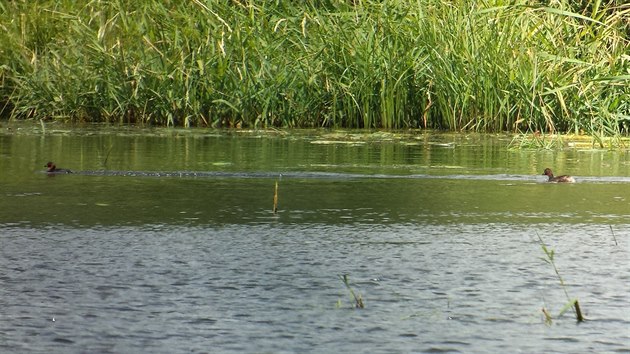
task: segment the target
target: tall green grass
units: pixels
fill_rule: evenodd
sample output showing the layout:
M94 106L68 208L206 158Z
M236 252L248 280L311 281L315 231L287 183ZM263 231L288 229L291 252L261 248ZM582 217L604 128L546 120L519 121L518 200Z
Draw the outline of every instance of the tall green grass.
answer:
M327 0L298 2L271 0L211 0L134 2L121 0L94 0L86 2L44 0L0 2L0 28L7 34L0 37L0 116L12 119L59 119L79 121L120 122L191 126L268 127L429 128L458 130L499 131L586 132L600 137L627 133L630 125L630 6L620 1L577 3L561 0L547 6L533 0L414 0Z

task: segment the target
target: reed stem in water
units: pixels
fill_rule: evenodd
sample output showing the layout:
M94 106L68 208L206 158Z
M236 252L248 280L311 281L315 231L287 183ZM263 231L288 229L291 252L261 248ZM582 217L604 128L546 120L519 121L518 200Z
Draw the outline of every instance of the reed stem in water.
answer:
M573 308L576 315L577 322L582 322L584 319L579 303L578 299L571 299L567 291L566 286L563 279L560 274L554 260L555 253L553 249L549 249L545 244L540 235L537 233L538 238L540 242L542 248L546 256L547 257L542 259L549 264L551 264L560 282L560 284L567 298L568 302L563 308L560 312L558 316L560 316L569 308ZM543 308L543 312L546 318L546 322L551 323L551 317L549 313Z
M614 241L616 246L618 246L618 245L614 231L612 225L609 225Z
M273 213L276 214L277 214L278 208L278 194L279 184L277 180L276 179L275 185L275 189L273 199Z
M339 275L339 277L349 291L355 302L354 307L363 309L364 308L364 304L361 295L357 295L350 285L349 283L349 279L347 274L343 274L345 275Z

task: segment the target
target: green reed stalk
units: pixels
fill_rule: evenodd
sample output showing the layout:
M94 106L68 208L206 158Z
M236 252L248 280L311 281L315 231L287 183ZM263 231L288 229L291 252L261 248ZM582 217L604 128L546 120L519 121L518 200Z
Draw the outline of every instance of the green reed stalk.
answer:
M609 225L611 232L612 235L616 246L618 246L618 243L613 229L612 225Z
M272 210L274 214L277 214L278 210L278 195L279 183L276 179L274 192L273 199L273 206Z
M355 292L349 283L349 279L347 274L343 274L345 275L339 275L339 277L342 281L350 293L354 301L354 307L357 308L364 308L364 305L363 300L360 294L358 296Z
M558 316L562 316L569 308L573 308L575 313L577 322L581 322L585 320L584 319L579 303L578 299L571 299L566 288L564 281L559 272L555 264L554 258L555 254L554 249L548 249L545 244L538 232L537 235L546 258L543 258L543 260L552 266L557 277L568 301L566 305L562 308ZM543 312L546 318L546 320L549 324L551 321L551 317L548 311L543 308Z

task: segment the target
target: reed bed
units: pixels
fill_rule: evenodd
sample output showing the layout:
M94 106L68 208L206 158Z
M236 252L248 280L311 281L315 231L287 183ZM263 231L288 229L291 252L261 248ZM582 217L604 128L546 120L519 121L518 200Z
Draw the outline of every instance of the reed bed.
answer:
M425 128L452 130L585 133L603 137L627 134L630 127L630 6L623 1L586 2L518 0L412 0L320 0L316 1L236 0L146 1L96 0L81 2L66 0L0 2L0 26L6 34L0 37L0 116L10 119L59 119L77 121L134 123L183 126L242 127L326 127L398 129Z

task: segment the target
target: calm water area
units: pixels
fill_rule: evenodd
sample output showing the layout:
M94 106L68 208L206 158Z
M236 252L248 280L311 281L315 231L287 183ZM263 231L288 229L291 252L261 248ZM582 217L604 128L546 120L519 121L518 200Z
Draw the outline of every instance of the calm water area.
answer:
M240 131L48 126L45 132L37 125L2 123L0 137L0 353L16 353L605 353L630 352L630 153L627 149L609 150L576 145L554 150L509 148L512 135L445 134L433 132L270 131ZM575 176L576 184L547 184L542 173L545 167ZM578 299L586 320L578 324L571 309L560 315L568 301L567 296ZM554 260L565 287L546 259L539 238L554 252ZM48 160L75 173L48 175L43 166ZM354 308L355 299L340 277L347 274L348 285L364 301L364 309ZM278 185L278 214L271 212L276 181ZM543 307L554 317L546 324Z

